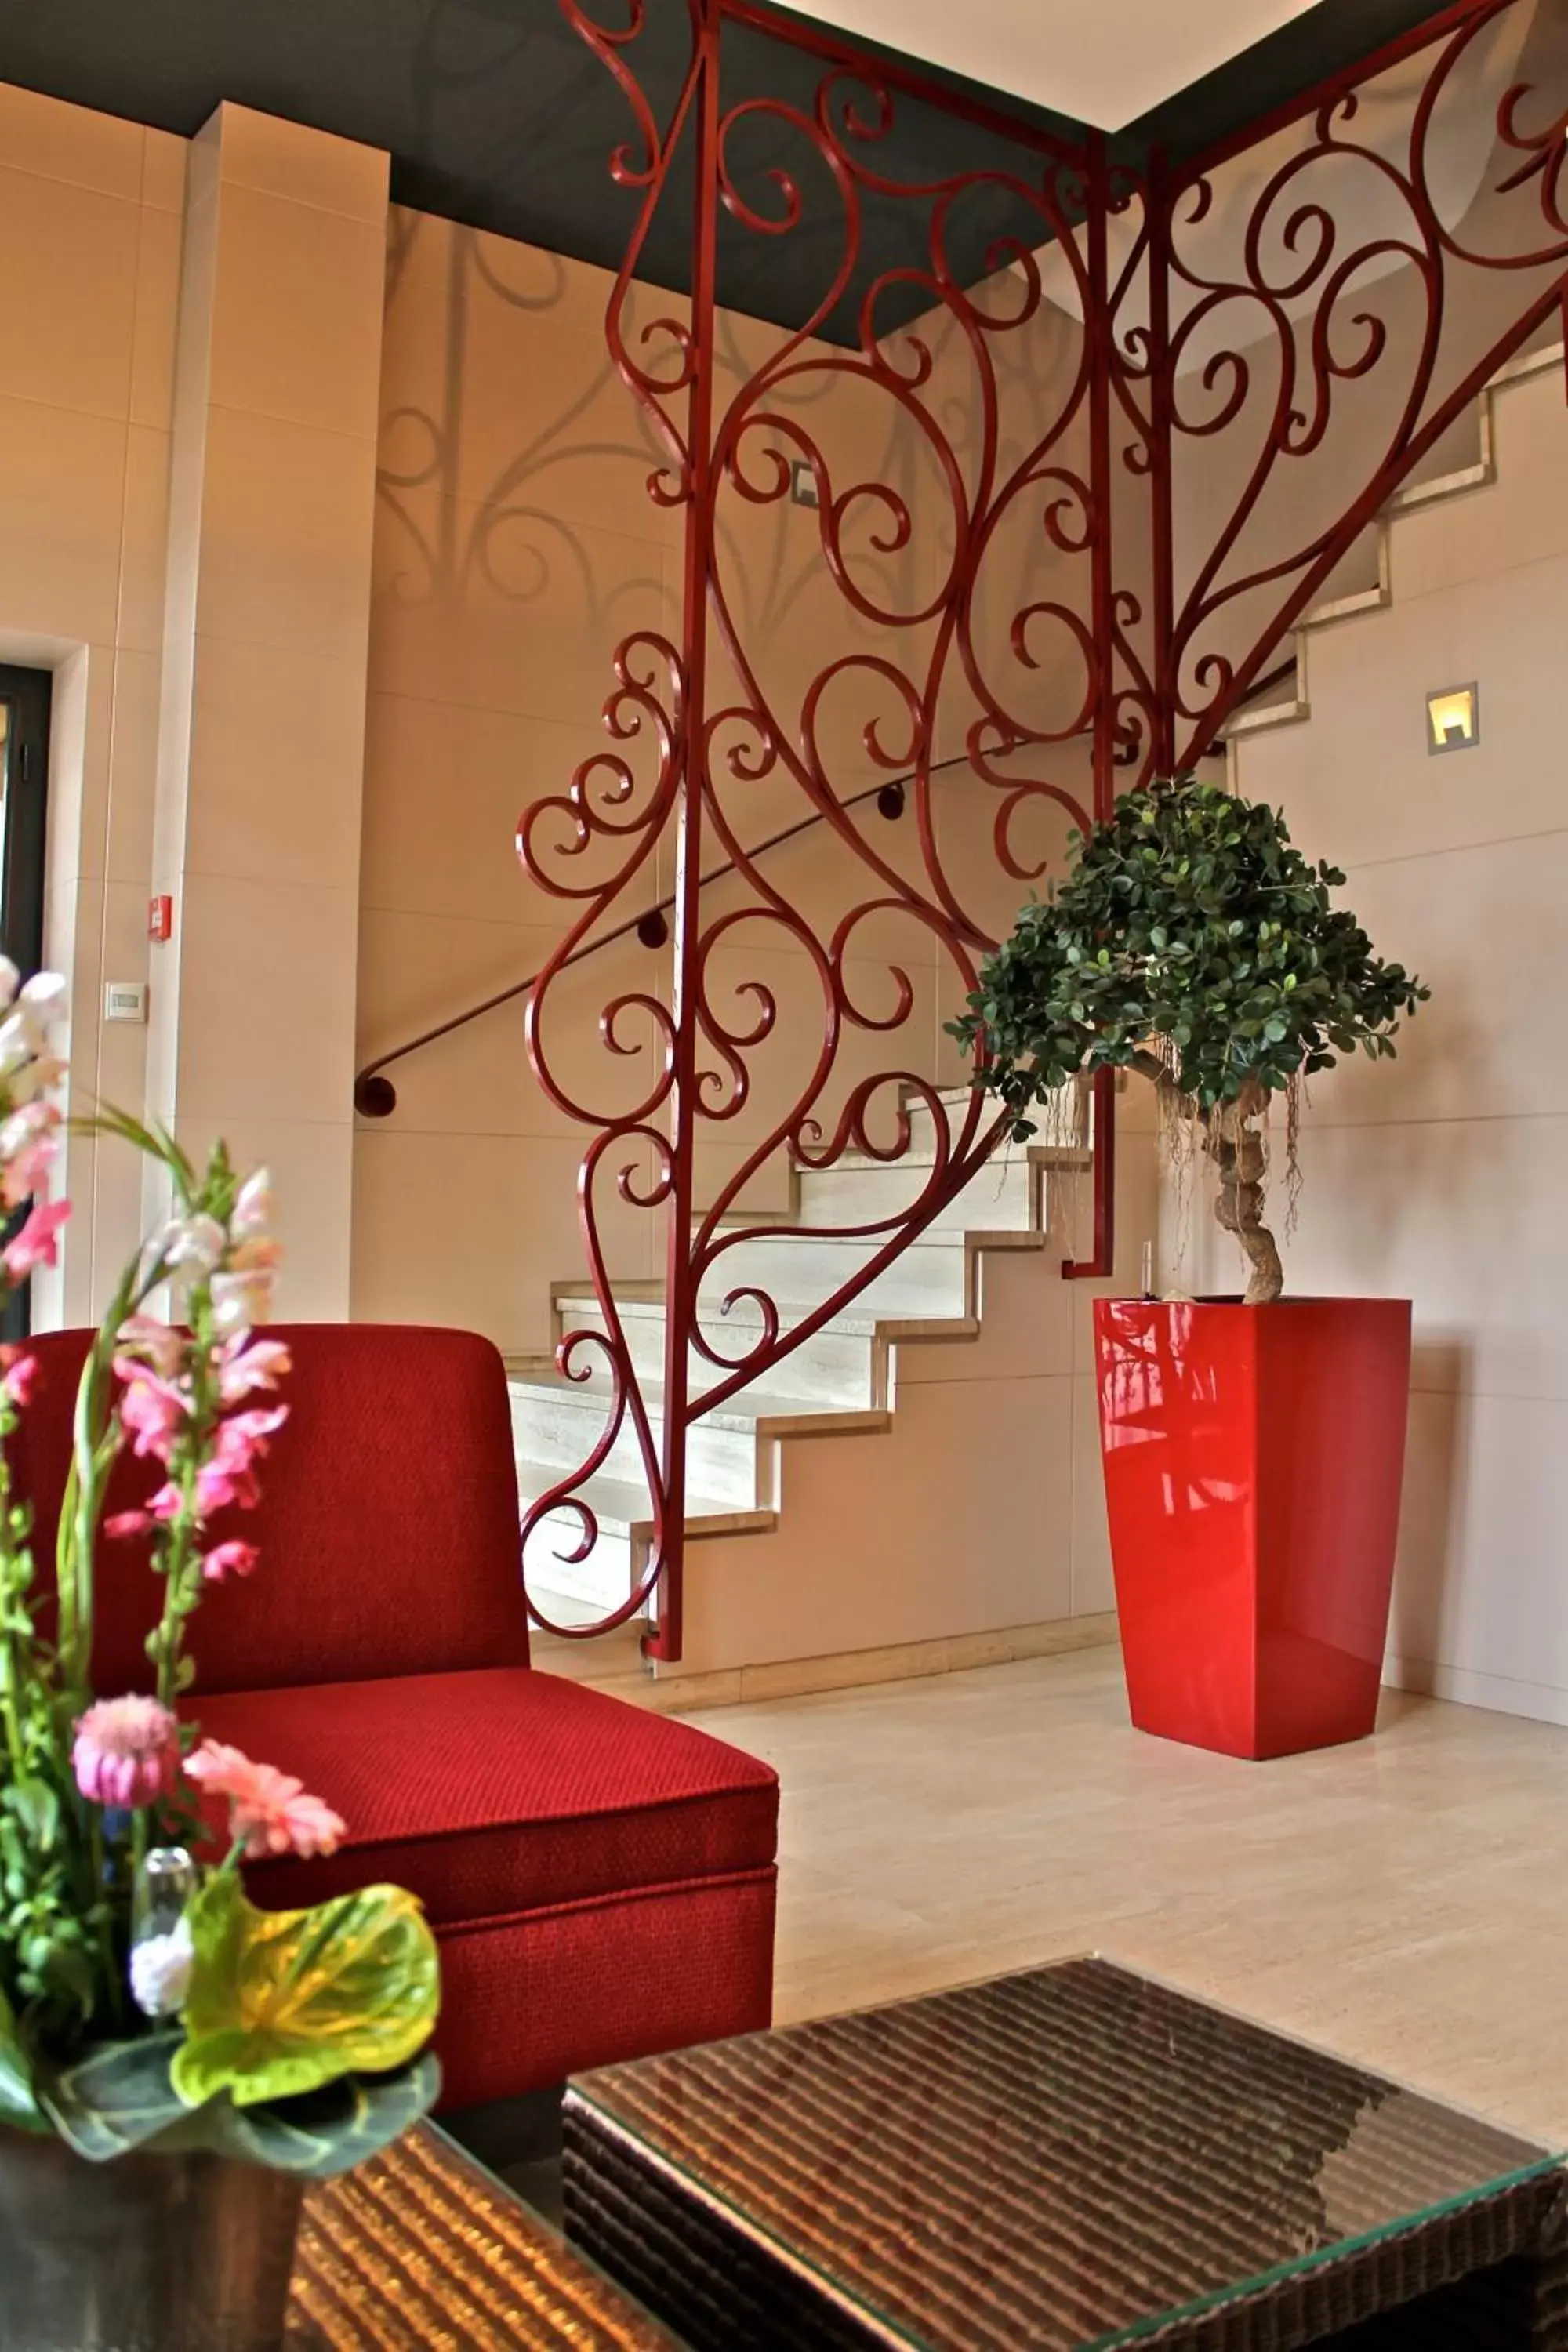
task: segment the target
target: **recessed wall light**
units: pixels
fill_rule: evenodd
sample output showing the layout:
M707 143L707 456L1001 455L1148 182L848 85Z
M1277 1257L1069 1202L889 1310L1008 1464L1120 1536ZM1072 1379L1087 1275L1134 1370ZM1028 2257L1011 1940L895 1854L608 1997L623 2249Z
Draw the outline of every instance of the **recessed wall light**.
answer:
M1479 740L1479 688L1474 682L1429 693L1426 699L1428 752L1435 754L1473 747Z

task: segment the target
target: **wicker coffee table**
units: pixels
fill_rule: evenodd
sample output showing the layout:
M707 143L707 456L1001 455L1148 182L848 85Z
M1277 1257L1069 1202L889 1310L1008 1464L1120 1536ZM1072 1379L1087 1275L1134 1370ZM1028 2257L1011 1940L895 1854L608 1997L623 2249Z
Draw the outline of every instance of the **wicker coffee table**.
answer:
M1565 2177L1550 2151L1109 1963L1088 1958L891 2007L608 2069L574 2083L566 2098L566 2215L569 2235L699 2352L797 2352L880 2346L930 2352L1076 2352L1151 2343L1197 2352L1279 2352L1310 2344L1449 2352L1568 2352L1568 2261L1562 2255Z
M626 2294L568 2248L556 2231L437 2129L425 2124L351 2175L310 2192L301 2223L286 2352L680 2352L676 2341Z

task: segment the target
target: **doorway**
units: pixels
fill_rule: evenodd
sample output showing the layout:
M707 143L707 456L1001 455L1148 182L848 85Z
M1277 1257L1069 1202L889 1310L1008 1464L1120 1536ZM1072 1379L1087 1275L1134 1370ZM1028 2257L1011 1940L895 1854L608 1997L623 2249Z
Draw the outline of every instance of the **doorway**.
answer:
M26 978L40 969L43 950L46 822L51 677L48 671L0 665L0 950ZM26 1337L30 1328L30 1283L10 1295L0 1313L0 1341L12 1344ZM5 1222L6 1238L26 1214L25 1204Z

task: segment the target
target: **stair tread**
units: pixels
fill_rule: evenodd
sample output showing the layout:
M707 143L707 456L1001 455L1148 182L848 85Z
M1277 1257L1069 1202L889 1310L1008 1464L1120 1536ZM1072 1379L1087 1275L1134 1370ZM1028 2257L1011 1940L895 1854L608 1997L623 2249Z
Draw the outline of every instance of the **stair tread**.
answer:
M599 1474L574 1487L574 1496L581 1497L595 1512L603 1533L626 1536L634 1525L647 1525L652 1517L652 1501L643 1486ZM570 1474L560 1465L536 1464L521 1458L516 1464L520 1490L525 1502L531 1503ZM742 1506L688 1494L685 1520L753 1517ZM569 1500L563 1499L557 1508L569 1511Z
M874 1339L879 1326L889 1319L885 1314L837 1313L817 1328L833 1336ZM617 1310L623 1315L647 1320L664 1314L664 1299L616 1298ZM557 1294L555 1304L563 1318L585 1310L597 1314L599 1302L591 1292L569 1293ZM813 1302L789 1302L774 1297L783 1329L791 1330L816 1310ZM711 1319L723 1328L723 1319L715 1315Z
M869 1405L837 1404L776 1391L742 1391L711 1411L700 1415L695 1425L744 1433L754 1429L758 1421L797 1418L841 1420L846 1413L874 1411ZM509 1375L508 1387L512 1393L542 1393L554 1400L580 1398L585 1407L608 1402L605 1391L571 1381L559 1372L542 1371ZM653 1417L662 1416L665 1391L662 1381L643 1379L638 1387L645 1405Z

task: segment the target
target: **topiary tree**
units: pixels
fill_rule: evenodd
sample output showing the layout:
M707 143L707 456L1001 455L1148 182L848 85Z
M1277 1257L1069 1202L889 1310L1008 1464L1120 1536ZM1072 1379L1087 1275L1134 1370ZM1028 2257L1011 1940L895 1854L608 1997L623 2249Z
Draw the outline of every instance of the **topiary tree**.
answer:
M1264 1122L1271 1095L1287 1096L1292 1158L1301 1082L1359 1047L1373 1057L1394 1055L1397 1024L1430 993L1400 966L1377 960L1353 915L1331 907L1329 895L1346 877L1325 863L1313 866L1292 844L1281 814L1183 774L1121 797L1112 816L1089 835L1068 882L1024 908L1013 935L985 961L967 1013L949 1032L983 1056L975 1085L1000 1097L1013 1112L1016 1139L1035 1132L1028 1111L1075 1076L1107 1066L1137 1069L1157 1082L1167 1118L1198 1139L1219 1171L1218 1223L1237 1235L1251 1266L1248 1304L1279 1298L1284 1280L1276 1243L1262 1220L1268 1157Z

